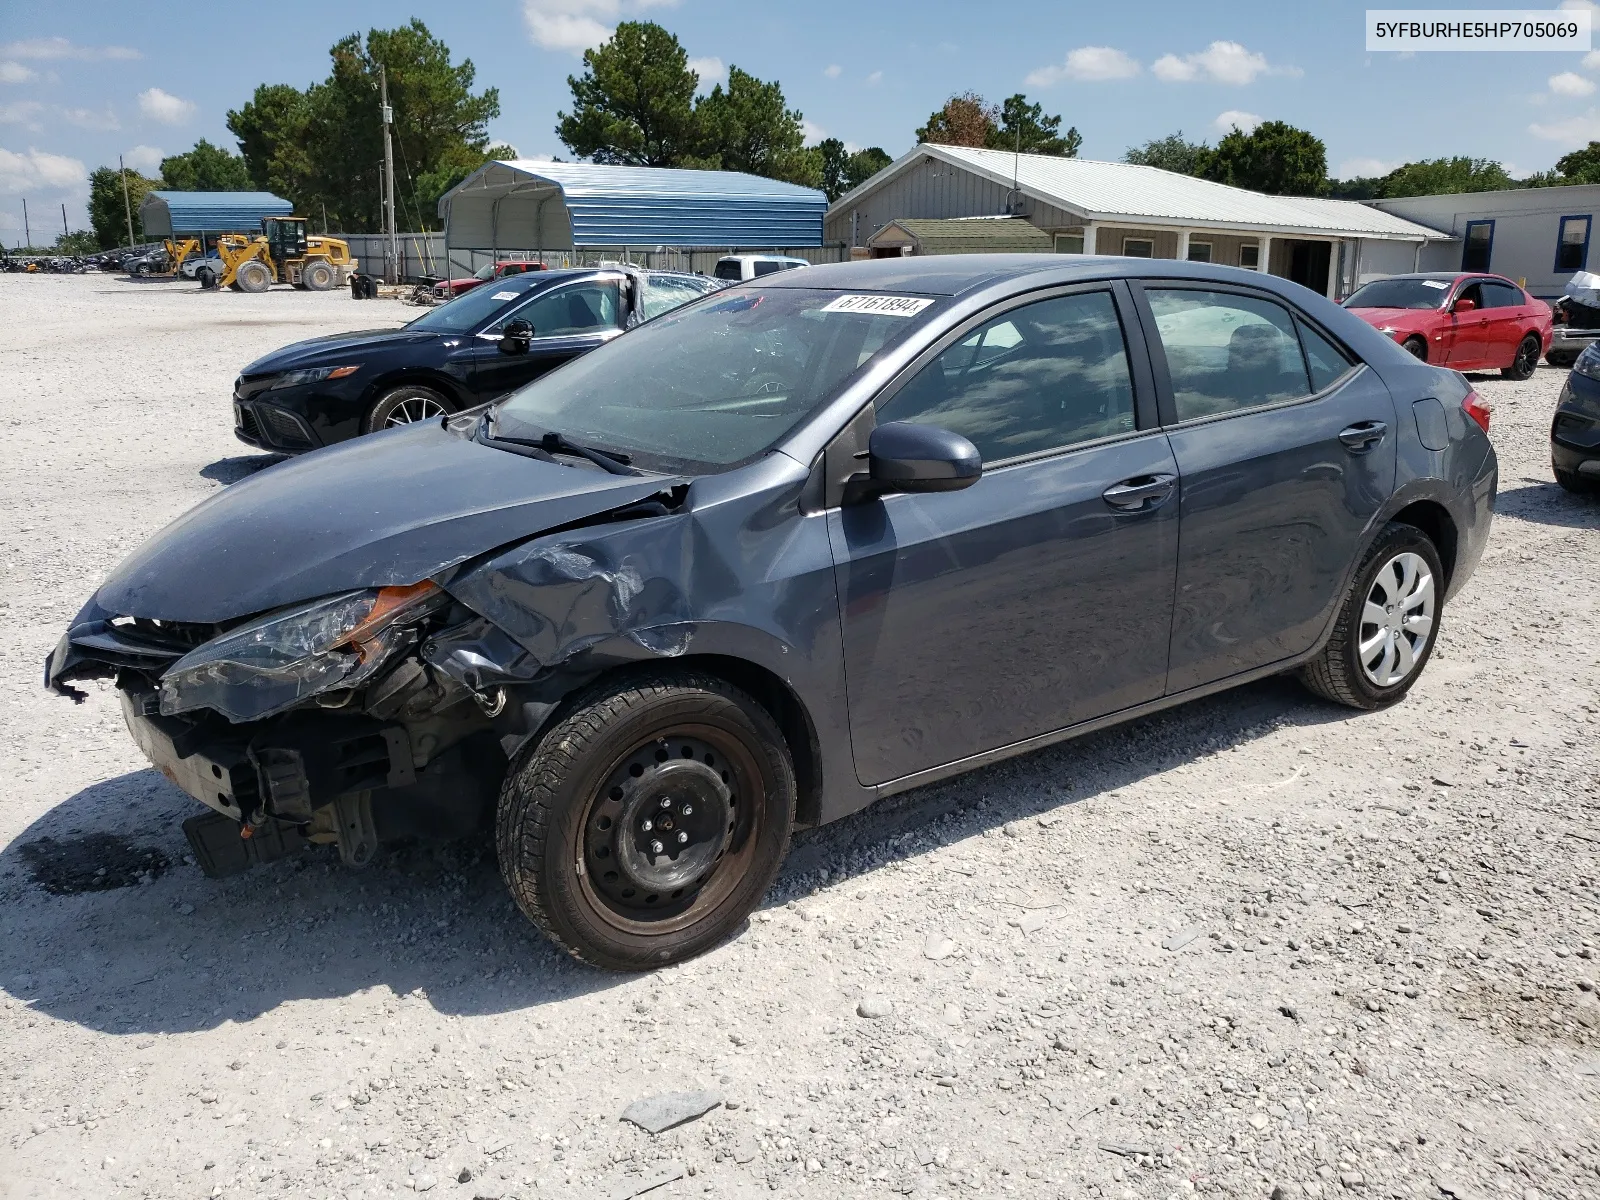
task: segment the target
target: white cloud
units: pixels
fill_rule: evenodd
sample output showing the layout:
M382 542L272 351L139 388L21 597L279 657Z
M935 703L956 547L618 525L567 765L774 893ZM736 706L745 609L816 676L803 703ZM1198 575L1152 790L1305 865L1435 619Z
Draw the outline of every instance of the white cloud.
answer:
M1600 140L1600 113L1591 108L1587 113L1562 120L1548 123L1532 123L1528 130L1536 137L1574 148L1581 146L1592 140Z
M842 67L838 64L831 64L823 70L823 74L830 79L835 79L839 77L842 72Z
M105 110L100 112L84 108L62 108L61 115L66 122L81 128L102 131L113 131L121 128L119 119L108 105Z
M1136 75L1142 70L1138 62L1120 49L1104 46L1084 46L1069 51L1064 63L1040 68L1028 74L1024 81L1031 86L1046 87L1067 80L1094 82L1126 79Z
M1594 82L1574 72L1563 72L1549 77L1548 84L1550 91L1557 95L1569 97L1580 97L1589 95L1595 92L1596 86Z
M869 86L875 86L882 82L883 73L880 69L871 73L866 77L866 81Z
M0 148L0 193L14 194L45 189L74 194L85 192L87 188L87 169L80 160L37 150L31 147L26 153L18 153Z
M1218 115L1213 122L1214 128L1224 134L1236 127L1246 134L1253 132L1263 121L1262 116L1241 110L1227 110Z
M523 0L523 21L530 40L539 48L579 55L609 39L614 31L614 24L621 17L638 14L651 9L677 6L678 0Z
M159 168L160 162L168 155L162 149L142 144L134 147L123 156L124 163L127 167L144 172L152 172Z
M0 61L0 83L12 84L25 82L36 78L36 72L20 63L12 61Z
M1593 13L1600 13L1600 5L1596 5L1592 0L1562 0L1557 6L1558 10L1570 11L1575 10L1587 10Z
M141 58L140 52L131 48L119 46L79 46L61 36L13 42L0 47L0 57L12 59L97 61L102 60L129 60Z
M814 143L826 138L828 134L826 130L808 119L802 118L801 129L804 141L809 144Z
M0 124L21 126L32 131L37 131L42 128L38 123L38 118L45 108L41 103L33 101L22 101L0 106Z
M1302 72L1296 67L1275 67L1269 64L1264 55L1250 51L1236 41L1213 41L1204 51L1181 57L1171 54L1164 55L1152 65L1152 72L1163 82L1178 83L1199 81L1239 86L1247 85L1263 74L1298 76Z
M193 102L174 96L159 88L151 88L139 94L138 99L141 112L147 117L166 124L181 124L193 116L196 108Z
M724 81L727 77L727 70L723 62L719 57L709 56L707 57L692 57L687 60L687 67L698 75L700 89L708 89L716 83Z
M1338 167L1336 177L1342 179L1383 176L1394 170L1401 164L1368 157L1355 157L1341 162Z
M1581 61L1582 68L1586 70L1595 70L1600 69L1600 50L1592 50L1586 54Z

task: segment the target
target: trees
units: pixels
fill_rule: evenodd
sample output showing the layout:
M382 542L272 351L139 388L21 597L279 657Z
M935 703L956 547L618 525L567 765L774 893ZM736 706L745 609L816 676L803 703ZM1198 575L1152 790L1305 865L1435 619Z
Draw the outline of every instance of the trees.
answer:
M821 172L820 186L831 202L861 184L892 161L889 155L877 146L851 152L839 138L826 138L812 148L819 157Z
M1129 147L1122 158L1127 163L1150 166L1187 175L1198 175L1210 149L1205 142L1188 142L1180 130L1164 137L1150 140L1140 147Z
M1210 151L1205 154L1198 173L1203 177L1227 184L1271 194L1313 196L1322 194L1326 186L1326 152L1323 142L1310 133L1279 121L1267 121L1248 134L1236 126Z
M706 166L750 173L812 187L820 186L823 177L820 153L805 148L801 112L787 109L780 84L764 82L732 65L726 90L720 83L695 106L699 156Z
M1586 184L1600 182L1600 142L1590 141L1585 147L1571 152L1556 161L1556 169L1563 184Z
M575 153L602 163L655 167L680 166L700 149L694 107L698 76L687 64L687 55L676 37L654 22L622 22L608 41L583 53L584 75L567 77L573 96L572 112L558 112L557 135Z
M99 167L91 173L88 207L92 229L100 248L109 249L125 243L127 239L128 211L130 206L136 235L140 233L139 206L148 192L161 188L161 181L147 177L132 169L125 171L129 204L125 207L122 173L116 167Z
M326 211L329 226L355 230L379 228L381 221L382 128L379 116L379 67L385 68L394 123L398 207L402 221L429 222L441 193L491 156L486 124L501 112L495 87L474 94L475 68L470 59L453 65L448 47L415 18L400 28L344 37L329 50L333 65L328 79L301 91L288 85L262 85L241 109L228 113L228 127L238 139L248 175L256 186L284 195L305 215Z
M1379 199L1436 194L1477 192L1509 189L1517 186L1499 162L1458 156L1406 163L1380 179L1376 195Z
M1062 119L1059 115L1046 115L1040 103L1030 103L1023 93L1014 94L998 105L989 104L980 94L970 91L949 97L941 109L931 114L926 124L916 131L917 142L1009 150L1076 158L1082 139L1076 128L1071 126L1063 135L1059 130Z
M238 191L251 189L251 177L243 158L216 146L202 137L189 152L163 158L160 165L162 185L166 189L182 191Z
M1367 200L1377 198L1384 177L1376 176L1356 176L1349 179L1329 179L1326 194L1330 199Z

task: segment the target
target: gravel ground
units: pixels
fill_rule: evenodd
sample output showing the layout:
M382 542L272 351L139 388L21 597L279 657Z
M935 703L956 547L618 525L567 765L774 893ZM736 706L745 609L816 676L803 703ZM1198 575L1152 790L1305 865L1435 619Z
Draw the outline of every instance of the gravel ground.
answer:
M692 963L644 977L604 976L558 955L510 907L486 843L403 851L363 875L308 857L214 883L187 862L179 823L194 807L140 760L104 687L80 708L39 688L40 664L70 617L120 555L201 497L264 464L233 441L227 391L241 363L294 337L403 320L411 309L284 291L253 297L92 277L0 277L4 599L0 673L9 784L0 803L0 1197L379 1197L415 1190L453 1197L692 1195L1183 1197L1189 1195L1600 1198L1600 807L1596 751L1600 503L1569 498L1551 482L1545 437L1561 373L1545 367L1525 385L1482 377L1502 466L1500 514L1482 567L1447 613L1434 661L1402 707L1370 716L1321 705L1288 681L1268 681L907 796L801 839L767 905L732 942ZM634 1100L697 1090L706 1113L656 1136L618 1118Z

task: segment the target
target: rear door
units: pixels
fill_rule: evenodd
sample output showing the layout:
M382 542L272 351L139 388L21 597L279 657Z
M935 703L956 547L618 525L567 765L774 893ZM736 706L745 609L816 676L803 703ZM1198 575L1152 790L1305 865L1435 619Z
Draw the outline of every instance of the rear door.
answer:
M908 421L937 425L972 439L986 463L982 479L962 492L881 497L839 507L829 517L841 602L852 743L861 782L876 785L1159 697L1164 688L1177 547L1176 466L1155 414L1148 370L1124 288L1103 284L1034 299L974 319L875 405L875 422ZM859 420L841 438L871 427Z
M1507 367L1511 364L1527 323L1524 317L1525 298L1521 290L1508 282L1496 280L1484 280L1480 288L1484 301L1485 358L1488 366Z
M618 282L613 279L589 279L543 291L524 304L498 318L493 325L475 335L473 389L480 400L488 400L518 388L567 361L598 346L621 333ZM534 335L525 353L505 353L500 350L501 332L507 321L524 318L534 326Z
M1310 648L1326 626L1367 528L1395 486L1395 407L1383 382L1300 314L1266 293L1213 284L1147 282L1142 289L1158 392L1181 482L1181 535L1167 692L1180 692L1292 657Z

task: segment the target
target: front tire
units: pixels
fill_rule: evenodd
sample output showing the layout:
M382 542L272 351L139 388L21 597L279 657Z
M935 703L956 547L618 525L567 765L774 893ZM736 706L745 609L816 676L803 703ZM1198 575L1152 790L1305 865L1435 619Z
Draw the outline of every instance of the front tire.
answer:
M405 384L389 390L376 401L363 422L363 433L372 433L386 428L441 418L455 411L455 406L440 392L421 385Z
M1381 531L1365 555L1339 613L1332 635L1320 654L1300 669L1300 679L1310 690L1328 700L1359 709L1378 710L1398 702L1413 686L1431 655L1442 616L1444 576L1436 546L1419 528L1394 522Z
M1540 338L1535 334L1529 334L1519 343L1511 365L1502 369L1502 377L1516 381L1524 381L1532 377L1536 369L1542 348Z
M718 945L740 926L766 893L787 851L797 801L794 769L786 744L771 716L745 692L715 677L685 672L662 672L599 683L577 697L556 724L514 764L502 788L495 826L501 873L518 906L546 935L578 960L608 970L639 971L683 961Z
M1412 336L1403 343L1403 348L1414 357L1423 361L1427 361L1427 342L1419 336Z
M306 288L313 291L327 291L332 289L336 282L336 275L331 265L326 262L314 261L305 268L301 278Z
M255 294L268 292L273 280L272 272L259 260L254 259L241 264L236 274L236 282L240 291Z
M1553 474L1558 484L1567 492L1577 495L1590 495L1600 491L1600 485L1594 480L1589 478L1553 465Z

